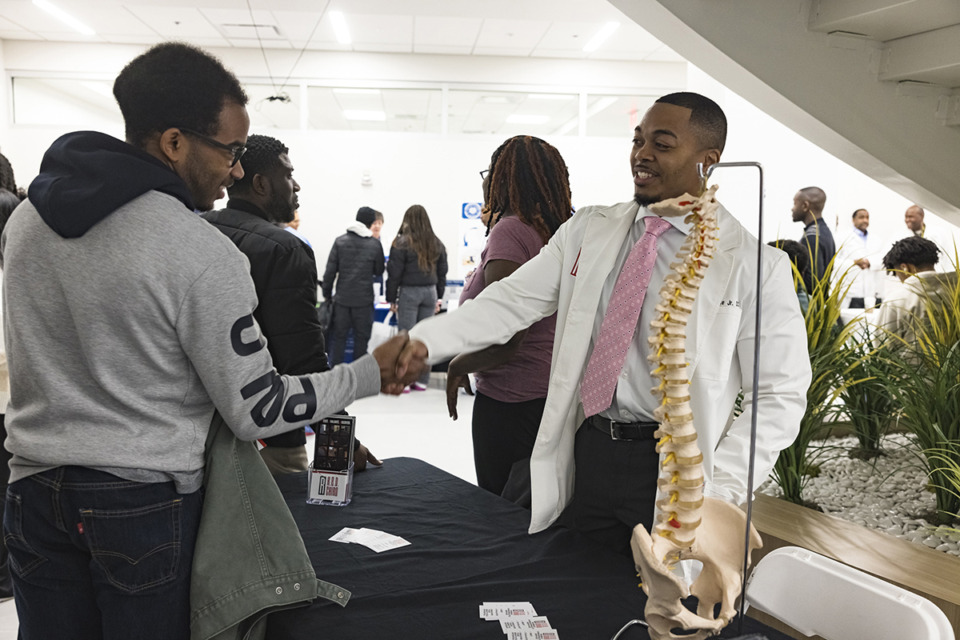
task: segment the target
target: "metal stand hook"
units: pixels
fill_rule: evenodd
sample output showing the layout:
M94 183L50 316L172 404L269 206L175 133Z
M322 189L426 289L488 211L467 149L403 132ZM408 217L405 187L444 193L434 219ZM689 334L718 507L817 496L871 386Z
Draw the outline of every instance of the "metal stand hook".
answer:
M613 637L611 640L618 640L625 631L630 627L636 625L641 625L648 628L648 624L644 621L640 619L634 619L625 624Z
M749 161L747 162L725 162L712 164L704 170L704 163L698 163L697 167L703 188L706 189L706 182L715 169L729 167L756 167L759 172L758 224L757 239L758 243L757 256L757 269L755 331L752 396L754 401L751 407L751 424L747 486L746 525L741 581L741 591L739 611L739 633L743 634L743 625L746 601L745 589L750 550L750 529L752 518L757 428L756 400L758 392L762 297L762 288L763 276L762 272L763 228L763 169L761 163Z

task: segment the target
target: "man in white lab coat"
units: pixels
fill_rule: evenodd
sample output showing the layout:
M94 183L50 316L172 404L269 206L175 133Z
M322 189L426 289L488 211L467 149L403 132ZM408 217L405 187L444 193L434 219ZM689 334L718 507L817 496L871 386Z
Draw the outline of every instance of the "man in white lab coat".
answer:
M709 166L719 161L727 133L724 113L713 101L694 93L664 95L648 110L634 134L630 163L634 186L634 201L606 207L584 207L562 226L540 254L454 312L420 323L410 331L411 342L400 360L400 370L425 358L431 362L506 341L520 330L557 310L558 316L548 397L530 466L532 497L531 534L545 529L559 519L603 545L626 552L633 527L640 522L648 528L653 520L658 461L653 434L653 411L659 403L653 395L646 337L661 283L691 227L681 220L669 219L671 227L658 239L656 264L610 407L585 417L579 389L617 278L635 242L643 235L650 204L700 190L697 162ZM810 378L805 332L786 253L763 245L763 323L758 397L752 395L758 242L722 207L719 213L719 247L701 287L687 329L687 357L690 364L692 407L703 457L706 494L740 504L746 497L751 409L756 407L759 415L755 483L767 478L780 450L795 439ZM732 411L741 388L745 394L741 416L733 420Z
M843 303L844 308L863 309L880 304L881 300L883 247L874 233L869 232L870 214L866 209L857 209L852 216L853 229L838 248L837 263L834 272L837 277L843 277L845 283L849 283Z

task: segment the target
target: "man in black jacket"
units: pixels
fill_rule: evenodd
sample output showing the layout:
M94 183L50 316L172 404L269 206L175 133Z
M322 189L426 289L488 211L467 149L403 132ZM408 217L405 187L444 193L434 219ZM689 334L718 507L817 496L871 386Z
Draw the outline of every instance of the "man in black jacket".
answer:
M329 370L324 339L316 310L317 269L313 251L307 244L277 225L292 221L298 206L299 185L294 178L287 147L274 138L260 135L249 135L243 163L245 174L227 190L230 198L225 209L202 215L229 238L247 256L259 303L254 313L279 373L292 375ZM305 470L308 464L305 431L299 429L262 440L261 455L273 474L288 473ZM363 470L368 462L380 464L359 441L355 454L355 471Z
M373 279L384 274L385 263L382 245L370 228L378 220L378 212L366 206L359 209L354 223L347 227L347 232L336 239L329 255L322 284L324 298L334 302L331 329L332 338L331 361L334 365L343 362L346 338L349 330L353 330L354 340L353 359L365 355L372 328L374 303ZM334 296L334 284L336 280L336 292Z

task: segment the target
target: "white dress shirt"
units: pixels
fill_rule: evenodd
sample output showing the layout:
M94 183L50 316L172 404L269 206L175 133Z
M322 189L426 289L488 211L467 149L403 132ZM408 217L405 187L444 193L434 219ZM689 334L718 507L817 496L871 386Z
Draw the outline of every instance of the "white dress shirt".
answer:
M665 218L672 226L658 238L656 263L642 305L638 323L621 372L611 406L599 415L618 422L654 421L653 412L660 404L660 399L651 391L658 383L651 374L652 364L646 359L649 352L647 340L650 324L657 314L655 308L659 300L659 293L665 279L671 271L670 264L679 261L676 257L693 226L684 222L683 216ZM641 207L629 232L620 248L615 269L609 275L603 285L599 309L594 321L591 345L591 353L596 341L617 280L631 250L644 233L646 224L643 218L654 215L645 207Z

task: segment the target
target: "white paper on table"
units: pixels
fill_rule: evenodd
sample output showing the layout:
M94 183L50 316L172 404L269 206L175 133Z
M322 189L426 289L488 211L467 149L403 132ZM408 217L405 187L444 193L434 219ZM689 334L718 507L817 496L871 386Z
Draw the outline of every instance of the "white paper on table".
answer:
M543 616L519 616L499 620L503 632L507 633L511 631L524 631L551 630L552 628L547 617Z
M532 617L537 616L536 610L530 602L485 602L480 605L480 617L486 620L498 620L506 618L518 617Z

